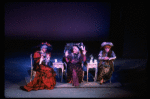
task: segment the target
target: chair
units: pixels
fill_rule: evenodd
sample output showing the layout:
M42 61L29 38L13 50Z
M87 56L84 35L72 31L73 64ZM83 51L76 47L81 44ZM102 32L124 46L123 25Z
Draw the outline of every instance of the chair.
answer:
M65 62L63 62L65 68L63 72L64 72L66 79L67 77L67 63Z
M31 68L30 81L30 83L35 76L36 75L36 71L34 70L33 69L34 65L33 67L34 62L33 58L33 54L30 54L31 64ZM49 68L51 65L51 60L48 64Z
M110 84L111 83L111 79L112 75L109 80L110 80ZM114 60L113 62L113 67L114 65ZM112 73L113 75L113 70Z
M82 81L83 83L84 73L85 71L84 70L83 68L83 73ZM84 68L83 62L81 65L83 66L81 67Z
M30 54L31 64L31 71L30 78L30 82L31 82L33 77L35 77L36 73L37 72L33 70L33 61L34 63L32 54Z

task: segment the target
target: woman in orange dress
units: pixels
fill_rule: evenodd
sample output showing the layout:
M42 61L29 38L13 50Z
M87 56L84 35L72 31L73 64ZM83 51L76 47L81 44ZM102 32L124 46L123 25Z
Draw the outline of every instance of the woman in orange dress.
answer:
M49 52L48 54L47 49L49 46L50 48L50 43L49 45L46 41L46 43L42 43L41 50L42 51L36 51L33 56L34 62L34 66L33 70L37 71L36 72L36 74L33 80L26 85L24 86L19 87L23 90L28 91L34 90L45 89L49 90L54 89L54 87L56 84L56 80L55 78L56 74L53 69L54 68L49 67L48 64L48 63L50 60L51 53Z

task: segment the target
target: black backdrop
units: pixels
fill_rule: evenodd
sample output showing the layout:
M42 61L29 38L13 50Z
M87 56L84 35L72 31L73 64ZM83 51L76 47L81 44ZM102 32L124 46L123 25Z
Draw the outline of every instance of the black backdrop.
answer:
M58 52L63 53L63 50L66 43L73 42L83 42L86 46L89 55L90 54L94 54L94 55L96 58L100 50L100 44L104 41L110 41L114 43L114 47L112 48L115 52L118 58L146 58L148 57L147 42L147 33L145 29L146 29L146 21L147 11L145 5L145 3L141 2L127 2L119 3L121 2L116 3L112 3L111 1L111 8L110 25L109 34L108 38L104 40L88 41L80 39L76 40L66 40L62 41L56 40L51 41L42 39L36 39L30 40L25 37L24 39L20 38L22 39L6 36L5 37L5 55L8 53L12 52L23 51L30 51L30 48L37 45L42 42L46 41L53 45L53 52Z

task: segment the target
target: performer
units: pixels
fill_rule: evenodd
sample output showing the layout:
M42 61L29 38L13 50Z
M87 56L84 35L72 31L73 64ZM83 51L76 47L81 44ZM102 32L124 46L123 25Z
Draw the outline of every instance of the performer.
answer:
M114 64L113 63L116 58L116 56L114 52L114 51L111 50L111 48L113 45L113 43L109 42L104 42L101 44L101 48L104 50L101 50L98 56L100 61L98 67L98 76L97 80L100 80L100 84L101 84L105 81L109 79L110 79L111 76L113 71L114 71Z
M56 81L55 77L56 75L52 67L51 69L48 65L49 60L50 61L51 54L52 53L47 51L48 47L52 47L51 46L50 44L46 42L47 43L42 43L41 45L41 49L40 51L36 51L34 54L33 59L34 57L34 66L33 70L37 72L36 73L34 79L26 85L24 86L19 87L23 90L28 91L42 89L46 89L51 90L49 89L54 89L55 84L56 86Z
M82 61L84 61L85 63L86 59L86 52L85 47L83 48L82 46L81 50L82 48L82 52L79 51L79 47L78 45L74 45L73 48L73 53L69 54L67 50L65 53L65 59L67 63L67 82L72 83L73 86L79 86L79 83L81 83L83 75L82 65Z

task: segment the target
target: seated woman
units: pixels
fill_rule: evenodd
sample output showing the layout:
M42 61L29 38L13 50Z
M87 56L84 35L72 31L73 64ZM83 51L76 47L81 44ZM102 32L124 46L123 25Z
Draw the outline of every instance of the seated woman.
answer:
M79 86L79 83L83 82L82 81L83 74L82 65L81 66L83 60L85 63L86 59L86 55L85 57L86 53L85 47L83 48L82 49L82 53L80 53L78 45L74 45L73 48L73 53L69 54L67 50L65 53L65 59L67 63L67 82L72 83L73 86Z
M98 56L100 61L98 67L98 76L97 80L100 80L100 84L101 84L105 81L103 80L106 80L110 79L111 76L113 71L114 71L114 66L113 62L116 58L116 56L114 52L114 51L111 50L111 47L114 45L110 42L104 42L101 44L101 48L103 48L103 50L101 50Z
M56 81L55 77L56 75L53 69L54 68L51 68L47 65L50 60L51 54L50 52L47 52L48 47L50 47L50 43L49 45L46 41L46 43L42 43L41 45L41 49L40 51L36 51L34 54L33 59L34 57L34 66L33 70L36 71L36 74L33 80L26 85L24 86L19 87L23 90L28 91L42 89L46 89L51 90L49 89L54 89L55 84L56 86Z

